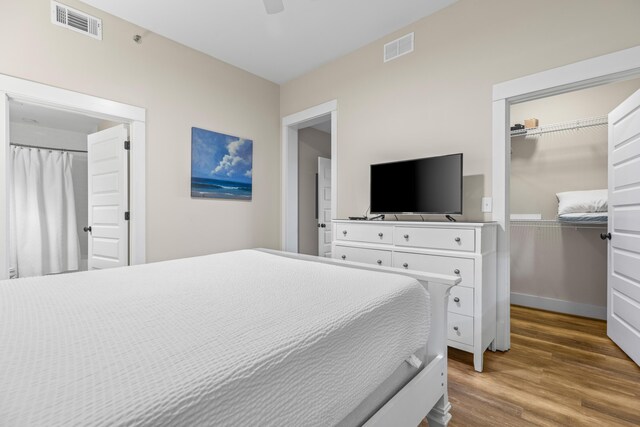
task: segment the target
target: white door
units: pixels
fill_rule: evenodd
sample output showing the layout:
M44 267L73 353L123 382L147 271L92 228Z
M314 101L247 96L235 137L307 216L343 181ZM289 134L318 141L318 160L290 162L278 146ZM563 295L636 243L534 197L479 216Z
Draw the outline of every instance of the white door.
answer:
M125 141L128 141L128 132L125 125L120 125L92 134L88 136L88 218L89 226L84 230L88 232L88 269L93 270L124 266L128 265L129 251L128 196L128 151L125 147Z
M318 199L317 203L318 209L318 256L325 257L331 258L331 244L332 240L331 223L332 216L331 209L331 159L318 157L318 184L317 195Z
M601 236L609 239L608 262L607 332L610 338L638 364L640 364L640 91L637 91L609 114L609 213L608 234Z

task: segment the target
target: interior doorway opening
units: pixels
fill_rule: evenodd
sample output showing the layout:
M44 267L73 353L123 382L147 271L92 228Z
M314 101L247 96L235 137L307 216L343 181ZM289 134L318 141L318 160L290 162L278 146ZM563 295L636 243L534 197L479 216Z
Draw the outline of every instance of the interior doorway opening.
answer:
M128 143L129 174L128 213L128 264L144 264L146 260L146 110L142 108L18 78L0 74L0 147L0 170L4 171L0 176L0 223L5 228L0 235L0 279L8 279L11 261L10 256L10 201L11 109L10 103L15 102L30 104L62 112L73 113L111 122L127 124L129 136Z
M304 129L311 129L321 132L318 128L330 131L330 169L329 190L325 201L329 209L324 215L321 222L315 218L315 206L311 211L311 215L306 215L303 221L307 223L306 233L315 226L315 233L320 234L332 222L328 218L335 219L337 208L337 154L337 122L338 118L337 101L333 100L282 118L282 205L281 228L282 232L281 243L282 250L296 253L300 252L300 178L299 171L300 133L305 134ZM332 234L330 230L318 241L323 241L327 238L331 238ZM307 201L311 199L310 195L305 193ZM330 252L325 252L325 256L331 256ZM316 190L311 191L314 199ZM318 246L318 253L324 251ZM309 244L309 251L314 252ZM330 247L330 242L325 247ZM325 227L320 226L324 223Z
M608 227L608 114L621 103L640 88L640 78L574 91L512 105L510 109L511 132L510 205L510 258L511 304L561 313L607 320L607 242L601 239Z
M331 114L321 117L325 120L311 126L303 127L298 130L298 252L304 254L331 257L331 162Z
M497 315L496 349L505 351L510 349L510 306L511 302L510 261L510 195L509 178L511 165L510 148L510 107L515 104L582 89L599 86L604 84L640 77L640 45L632 48L593 58L494 85L492 106L493 118L493 154L492 182L493 212L492 219L498 223Z
M11 99L9 105L10 140L9 149L9 227L10 231L9 254L9 277L14 278L66 273L95 269L95 260L109 254L94 254L103 246L111 246L109 237L95 245L91 222L96 210L105 212L105 206L93 206L90 173L96 176L95 165L88 164L90 158L101 154L93 152L96 147L87 142L90 138L110 128L123 124L82 114ZM108 180L109 175L100 172L99 179ZM123 163L117 168L128 169L128 163ZM128 265L128 257L121 264ZM124 247L128 247L128 237ZM128 187L128 179L124 184Z

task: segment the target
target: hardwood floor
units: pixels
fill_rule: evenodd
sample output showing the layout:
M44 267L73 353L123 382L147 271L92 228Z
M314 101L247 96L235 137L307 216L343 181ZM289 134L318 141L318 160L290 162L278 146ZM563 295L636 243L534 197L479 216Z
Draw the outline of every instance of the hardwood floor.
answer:
M512 306L511 335L511 350L507 352L485 352L484 373L478 373L473 370L472 355L449 348L449 398L453 408L450 426L620 426L640 426L640 368L623 353L606 335L606 322ZM427 425L425 420L421 426Z

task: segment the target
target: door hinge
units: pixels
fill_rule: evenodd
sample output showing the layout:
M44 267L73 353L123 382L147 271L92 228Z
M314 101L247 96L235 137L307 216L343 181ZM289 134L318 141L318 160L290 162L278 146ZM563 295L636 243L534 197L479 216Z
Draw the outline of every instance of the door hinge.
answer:
M131 220L130 219L130 212L128 211L124 213L124 219L127 221Z
M127 140L125 141L124 142L124 149L126 150L130 150L130 142L131 141Z

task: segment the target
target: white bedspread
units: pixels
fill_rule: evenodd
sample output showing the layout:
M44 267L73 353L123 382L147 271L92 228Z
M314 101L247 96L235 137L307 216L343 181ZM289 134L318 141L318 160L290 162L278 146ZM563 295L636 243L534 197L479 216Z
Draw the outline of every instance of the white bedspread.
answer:
M418 348L425 345L429 329L428 294L417 281L403 276L363 271L290 259L257 251L248 250L119 269L0 282L0 426L226 425L295 426L332 425L338 423Z

